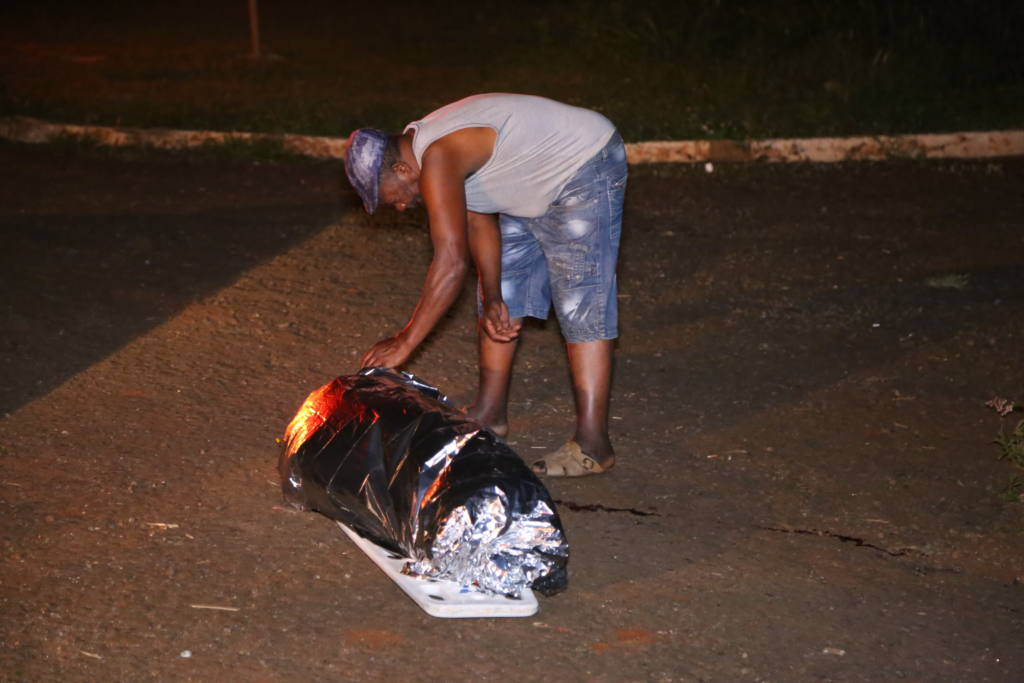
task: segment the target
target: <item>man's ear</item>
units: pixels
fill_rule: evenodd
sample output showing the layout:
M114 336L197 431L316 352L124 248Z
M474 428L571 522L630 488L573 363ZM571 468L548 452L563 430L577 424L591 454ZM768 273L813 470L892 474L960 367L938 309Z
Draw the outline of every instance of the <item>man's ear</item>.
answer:
M392 172L403 179L409 175L412 171L411 167L407 162L399 160L394 163L391 168Z

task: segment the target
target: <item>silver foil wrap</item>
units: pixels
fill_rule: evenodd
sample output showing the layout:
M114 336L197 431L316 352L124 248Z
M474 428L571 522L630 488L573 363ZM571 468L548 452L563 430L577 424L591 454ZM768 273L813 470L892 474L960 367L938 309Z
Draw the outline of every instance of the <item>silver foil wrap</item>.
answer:
M489 592L518 596L524 587L533 585L536 580L549 574L552 559L567 551L562 530L553 522L554 512L543 500L527 511L513 511L500 487L492 487L488 490L479 492L448 515L433 542L429 558L406 566L408 573L451 580L464 585L476 585Z
M550 596L567 586L568 545L556 509L545 487L506 443L450 405L439 391L412 375L371 368L353 376L340 377L312 393L287 427L279 467L285 499L297 507L316 510L351 527L379 545L408 558L407 573L448 580L489 592L517 596L528 586Z

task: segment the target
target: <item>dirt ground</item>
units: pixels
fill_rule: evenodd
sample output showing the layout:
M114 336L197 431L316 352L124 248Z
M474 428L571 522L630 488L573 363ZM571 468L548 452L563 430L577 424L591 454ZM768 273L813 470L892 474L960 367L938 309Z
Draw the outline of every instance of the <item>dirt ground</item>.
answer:
M994 394L1024 400L1024 160L807 166L633 167L620 270L621 318L611 414L619 465L607 476L549 482L571 541L570 586L526 619L438 620L421 613L326 517L282 509L276 472L277 438L306 394L336 375L353 373L365 348L406 321L430 256L421 214L363 216L335 164L198 161L156 156L134 161L4 144L0 192L2 298L0 350L0 680L534 680L725 681L790 680L1021 680L1024 661L1024 506L998 497L1017 469L997 458L998 415L982 405ZM524 459L560 444L571 430L572 402L556 322L526 328L513 380L510 442ZM460 401L471 397L475 378L472 298L468 291L409 368Z

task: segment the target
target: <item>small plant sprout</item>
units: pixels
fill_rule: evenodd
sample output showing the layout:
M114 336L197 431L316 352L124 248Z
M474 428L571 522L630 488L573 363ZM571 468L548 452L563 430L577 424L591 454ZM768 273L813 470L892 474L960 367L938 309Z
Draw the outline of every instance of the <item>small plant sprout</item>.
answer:
M1002 460L1007 460L1020 467L1024 467L1024 420L1020 420L1012 431L1008 433L1001 429L999 435L994 441L999 447L1001 452L999 458Z
M1017 502L1024 503L1024 476L1013 475L1004 487L999 491L998 496L1002 501L1014 503Z

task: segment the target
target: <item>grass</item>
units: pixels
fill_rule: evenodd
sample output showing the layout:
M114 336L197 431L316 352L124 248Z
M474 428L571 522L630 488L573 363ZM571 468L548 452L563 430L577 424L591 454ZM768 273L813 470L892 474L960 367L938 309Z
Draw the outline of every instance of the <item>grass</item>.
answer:
M998 437L993 441L1000 449L999 459L1008 461L1018 468L1024 468L1024 420L1020 420L1009 434L1001 426ZM1018 475L1013 475L1006 485L997 493L999 499L1005 502L1019 502L1024 503L1024 476ZM1024 409L1024 405L997 395L984 404L993 409L1002 417L1008 416L1019 409Z
M1008 432L1001 430L998 437L994 441L999 448L1000 452L999 459L1008 461L1020 467L1024 467L1024 420L1020 420L1012 431Z
M260 2L263 50L280 58L251 61L245 3L237 0L129 3L40 0L0 9L0 114L20 114L76 123L342 135L360 124L396 129L440 105L475 91L533 92L602 111L618 124L627 140L902 133L1021 127L1024 123L1024 54L1019 37L1024 11L1020 3L892 0L744 0L524 1L520 3L445 3L429 9L406 0L372 4L271 0Z
M966 288L969 282L969 275L958 273L949 273L930 277L925 280L925 285L932 288L945 289L953 289L962 290Z

